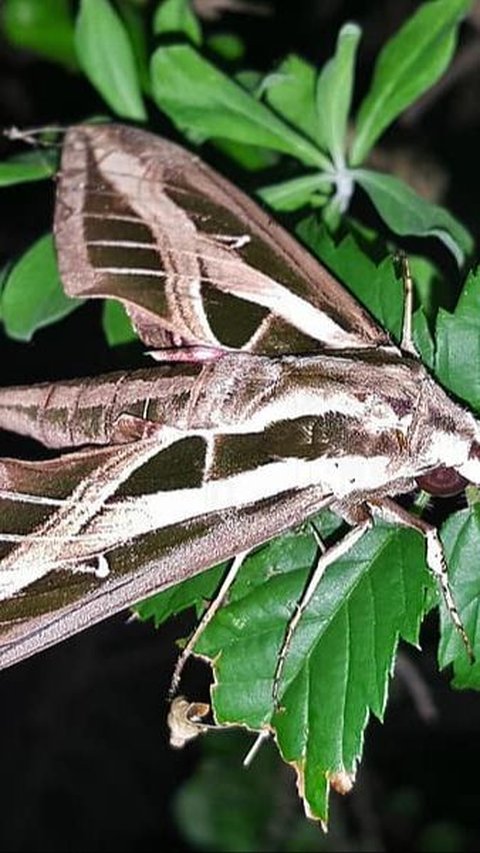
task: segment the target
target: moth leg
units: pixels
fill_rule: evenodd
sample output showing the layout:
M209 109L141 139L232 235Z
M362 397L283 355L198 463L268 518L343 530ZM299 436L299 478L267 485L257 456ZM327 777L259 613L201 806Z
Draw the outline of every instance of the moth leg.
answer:
M413 303L413 282L409 263L407 255L403 252L399 252L398 255L403 283L404 291L404 308L402 332L401 345L402 350L418 358L419 356L413 340L412 327Z
M355 527L348 532L341 540L325 550L323 543L319 543L320 553L310 578L300 598L296 603L294 612L289 621L278 656L273 679L272 696L274 707L278 709L279 701L279 687L285 663L295 631L323 576L326 568L349 551L373 525L373 519L370 512L366 513L362 512L362 516Z
M461 619L451 588L448 576L447 563L442 543L437 530L432 524L410 513L391 499L383 498L378 501L369 501L372 511L381 516L384 520L399 523L408 528L418 531L424 536L426 544L426 561L429 570L438 583L451 619L463 642L470 660L473 664L475 657L471 643Z
M174 670L171 681L168 695L171 699L177 692L183 669L195 646L202 634L217 612L222 604L238 573L248 553L249 552L242 552L235 557L222 582L220 588L204 613L197 626L178 658Z

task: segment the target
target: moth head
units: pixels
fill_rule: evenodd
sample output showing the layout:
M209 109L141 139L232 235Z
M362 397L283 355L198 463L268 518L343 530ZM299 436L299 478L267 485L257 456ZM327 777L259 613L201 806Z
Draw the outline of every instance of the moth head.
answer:
M459 410L464 418L458 417L455 431L449 435L452 449L456 447L455 455L457 458L437 467L418 479L419 485L427 491L434 495L448 496L460 493L469 483L476 486L480 486L480 424L469 413Z
M447 497L459 494L469 483L480 487L480 424L473 415L455 402L435 383L430 378L425 384L426 393L421 402L422 416L419 420L420 428L417 434L420 446L425 449L434 463L431 468L425 470L416 478L419 486L432 495Z

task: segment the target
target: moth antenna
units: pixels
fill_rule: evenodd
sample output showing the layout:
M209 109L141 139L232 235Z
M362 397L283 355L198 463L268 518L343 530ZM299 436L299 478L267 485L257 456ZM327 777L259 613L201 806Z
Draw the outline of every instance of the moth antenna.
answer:
M25 145L29 145L35 148L38 158L43 164L45 168L45 178L50 177L54 182L57 178L58 170L58 156L52 152L60 151L63 143L63 138L60 142L58 139L48 138L49 134L65 134L68 127L46 126L39 128L34 128L26 130L22 130L16 127L7 128L2 130L2 135L11 141L16 142L20 142ZM47 138L42 138L45 133Z
M404 290L404 308L401 343L400 345L402 350L418 358L420 357L414 343L412 329L413 301L413 281L409 261L405 252L400 249L397 253L397 260L400 267L400 274L402 279Z
M326 550L322 541L319 545L320 553L307 584L300 598L296 603L293 614L288 623L277 659L273 680L272 697L274 709L279 711L279 698L280 684L284 667L295 631L322 578L327 567L348 552L356 543L371 527L373 523L373 518L369 515L353 528L339 541ZM317 530L315 536L319 542Z
M11 141L18 141L36 147L44 146L50 148L55 147L60 149L63 143L63 139L61 142L45 140L41 136L48 134L64 135L68 131L68 126L60 126L44 126L36 128L21 129L14 126L2 130L2 135Z
M177 660L172 677L168 693L169 700L176 695L184 667L196 644L208 625L212 620L222 604L228 592L235 580L248 552L242 552L235 557L222 582L220 588L202 616L196 628L180 654Z

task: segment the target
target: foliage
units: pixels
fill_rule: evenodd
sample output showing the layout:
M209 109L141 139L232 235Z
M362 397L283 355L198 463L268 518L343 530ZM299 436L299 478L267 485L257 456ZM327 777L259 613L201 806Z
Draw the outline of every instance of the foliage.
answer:
M63 318L76 308L80 301L65 296L59 277L51 234L47 234L30 247L6 276L2 293L2 319L6 333L16 340L30 341L35 331L50 323Z
M365 161L373 145L406 108L435 83L451 61L460 22L471 4L465 0L431 0L423 4L380 51L369 89L352 117L356 55L362 31L352 22L342 26L332 58L319 70L293 54L264 76L227 64L243 56L237 40L205 39L202 27L186 0L165 0L156 6L152 19L127 0L80 0L76 17L70 0L48 0L55 27L46 28L37 0L5 0L2 12L3 31L9 41L83 73L116 117L144 123L159 110L194 144L209 142L238 165L255 173L259 198L277 212L296 212L297 233L398 340L401 325L402 290L387 252L379 250L379 241L346 216L355 187L364 192L392 234L437 238L461 267L472 250L472 236L448 211L421 198L399 178L373 171ZM272 706L272 679L286 626L317 556L317 543L310 529L293 532L248 556L228 600L200 639L196 651L211 662L215 671L214 710L218 725L241 724L255 731L271 725L283 758L295 767L308 814L327 820L329 783L340 771L355 772L369 715L383 716L398 640L417 643L420 624L436 595L425 568L422 540L415 533L379 525L328 571L295 634L281 681L281 712ZM479 381L472 352L479 349L480 276L471 274L453 314L443 310L428 284L418 292L422 304L415 315L414 336L424 359L444 385L475 408L480 407ZM77 306L63 295L55 268L51 237L42 238L2 276L1 313L7 335L24 339ZM475 562L480 526L475 494L468 508L448 518L442 531L449 554L456 600L472 641L479 646L476 613L478 594ZM216 569L144 603L137 611L141 618L153 618L156 623L213 595L220 578ZM464 651L443 614L440 666L453 663L458 686L480 687L480 668L468 666ZM0 163L0 185L43 179L53 172L51 162L35 153ZM134 335L119 306L106 305L103 323L110 344L126 343ZM329 516L316 520L328 543L338 535ZM289 177L267 185L261 171L274 167Z

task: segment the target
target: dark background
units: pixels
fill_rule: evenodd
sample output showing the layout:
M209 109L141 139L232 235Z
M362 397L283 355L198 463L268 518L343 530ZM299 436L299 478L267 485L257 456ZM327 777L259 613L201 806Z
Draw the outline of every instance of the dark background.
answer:
M177 619L157 633L148 625L128 622L126 613L0 675L0 850L149 851L165 846L188 851L190 831L172 818L176 793L200 760L202 746L194 745L179 753L169 749L166 734L166 693L175 658L174 639L187 633L189 621ZM283 773L284 799L253 849L281 849L472 850L480 849L480 697L472 693L454 693L435 667L436 619L430 619L422 634L423 654L404 649L383 727L375 721L369 728L361 773L354 794L344 801L334 800L331 834L327 840L313 830L301 846L287 846L288 826L282 838L271 828L284 821L284 803L288 801L292 823L296 818L293 776ZM400 157L412 183L433 173L433 193L478 236L476 181L480 135L480 38L475 19L480 17L477 3L472 18L463 26L459 60L439 92L402 119L382 144L386 167ZM418 4L399 0L375 3L334 0L287 0L271 4L271 17L226 14L211 29L235 31L244 38L247 51L244 66L268 70L289 51L297 51L318 64L332 53L338 28L346 20L357 20L364 28L359 60L358 97L367 84L372 61L382 44ZM105 109L84 78L0 43L0 126L27 126L74 121ZM93 373L127 364L135 367L141 357L136 349L109 351L100 334L93 334L99 308L87 306L74 314L60 326L38 333L31 344L21 346L1 337L2 384ZM53 182L1 190L0 262L13 258L50 227L54 189ZM205 691L206 672L196 663L186 673L188 689L195 697ZM34 452L28 443L1 435L1 455ZM213 780L211 795L224 807L228 792ZM224 761L235 762L248 787L248 774L240 769L241 751ZM0 156L8 154L8 143L1 141ZM436 259L450 270L446 253ZM433 519L445 511L437 506L431 509ZM239 803L231 799L232 813ZM372 216L358 208L359 215Z

